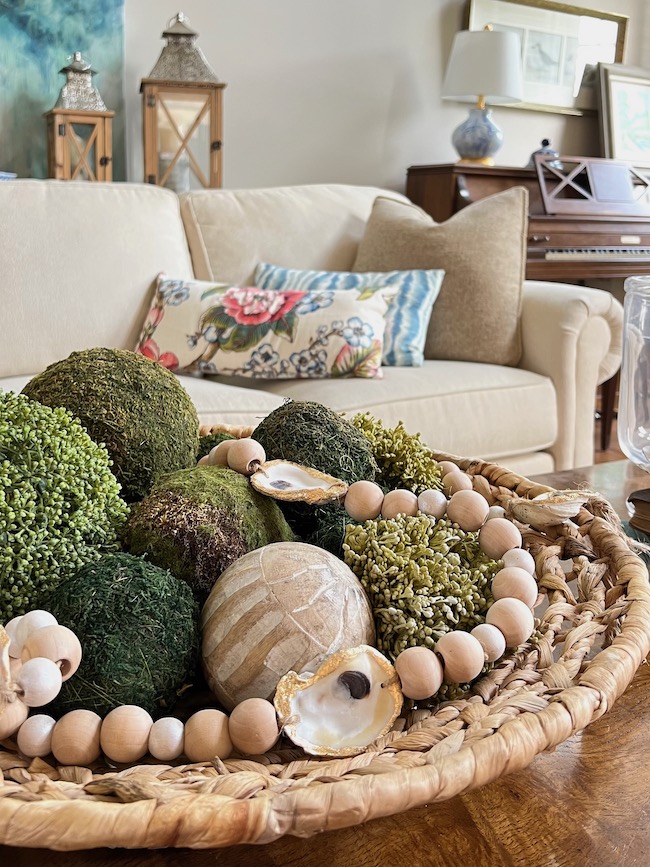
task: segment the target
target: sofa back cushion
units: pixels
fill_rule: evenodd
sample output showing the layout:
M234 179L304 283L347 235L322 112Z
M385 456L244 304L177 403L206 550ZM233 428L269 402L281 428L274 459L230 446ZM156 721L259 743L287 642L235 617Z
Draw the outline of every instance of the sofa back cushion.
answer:
M443 223L435 223L427 213L412 203L401 203L379 196L374 206L352 270L361 272L412 269L444 269L445 277L429 322L424 354L425 358L480 362L502 365L516 365L521 358L520 312L526 260L528 192L523 186L513 188L480 200L461 210Z
M37 373L53 362L68 356L72 351L98 346L133 349L151 300L156 276L162 269L182 277L192 278L192 266L175 193L147 184L94 183L33 180L19 180L0 184L0 305L0 377Z
M181 210L197 280L216 280L233 285L251 285L256 267L266 261L289 268L338 271L350 271L374 201L379 194L400 201L407 201L403 196L373 187L338 184L315 184L298 186L242 190L210 190L192 191L181 196Z

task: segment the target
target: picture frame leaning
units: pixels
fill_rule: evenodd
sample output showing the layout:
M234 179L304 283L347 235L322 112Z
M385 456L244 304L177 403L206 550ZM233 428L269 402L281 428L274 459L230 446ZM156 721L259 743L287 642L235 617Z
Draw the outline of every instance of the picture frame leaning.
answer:
M599 63L598 88L599 120L602 154L606 158L630 161L635 167L650 169L650 70L618 64L609 64Z

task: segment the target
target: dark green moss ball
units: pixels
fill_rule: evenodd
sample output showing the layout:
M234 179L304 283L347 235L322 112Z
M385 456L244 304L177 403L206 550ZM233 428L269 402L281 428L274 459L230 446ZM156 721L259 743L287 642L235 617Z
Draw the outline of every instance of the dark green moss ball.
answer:
M264 448L268 460L277 459L288 460L311 467L350 483L363 479L374 481L378 468L369 439L350 422L326 406L313 401L289 401L274 410L262 420L252 433L252 437L260 442Z
M47 606L60 623L72 629L81 641L83 656L79 669L63 686L59 696L45 711L59 716L70 710L81 708L93 710L102 716L121 704L137 704L155 716L164 715L175 703L178 692L192 677L198 657L199 638L198 619L199 610L189 587L168 572L140 558L124 553L116 553L89 564L59 584L47 601Z
M219 466L201 466L169 474L161 479L143 501L133 506L124 531L124 546L132 553L138 555L146 554L150 560L189 584L201 604L205 602L215 582L224 570L243 554L276 541L294 541L294 536L275 500L257 493L244 476L228 468Z
M95 348L73 353L67 358L53 364L32 379L23 389L24 394L50 407L65 407L79 420L95 442L104 444L113 462L113 472L122 486L122 494L128 502L140 500L148 493L156 479L165 473L193 465L196 461L199 425L196 410L189 396L176 377L169 370L137 353L117 349Z

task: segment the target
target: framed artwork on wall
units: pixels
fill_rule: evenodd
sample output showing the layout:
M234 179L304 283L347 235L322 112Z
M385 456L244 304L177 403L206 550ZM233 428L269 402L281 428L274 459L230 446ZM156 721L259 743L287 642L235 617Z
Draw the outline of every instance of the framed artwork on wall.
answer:
M629 161L639 168L650 168L650 71L616 64L599 64L599 111L602 151L606 158L619 159Z
M511 107L578 115L596 108L596 87L597 67L599 63L623 63L628 20L626 16L584 8L551 0L468 0L466 21L468 30L476 30L489 26L496 30L509 30L518 34L521 39L524 99Z
M0 91L0 169L15 173L20 177L47 178L47 127L44 114L54 106L65 79L59 72L79 50L97 72L96 81L108 109L115 112L113 131L113 179L125 180L124 110L123 105L124 32L124 0L62 0L46 3L41 0L21 0L20 3L0 3L0 55L2 59L2 87Z

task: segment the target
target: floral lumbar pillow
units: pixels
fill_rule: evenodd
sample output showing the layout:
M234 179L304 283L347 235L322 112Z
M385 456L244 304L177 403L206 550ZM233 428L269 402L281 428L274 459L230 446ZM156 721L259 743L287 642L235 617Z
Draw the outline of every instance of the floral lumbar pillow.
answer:
M154 300L145 321L136 351L179 373L217 374L269 379L316 378L350 376L373 378L382 376L381 366L385 317L395 294L394 289L369 287L359 290L277 291L255 287L235 287L213 282L171 279L162 273L158 278Z

